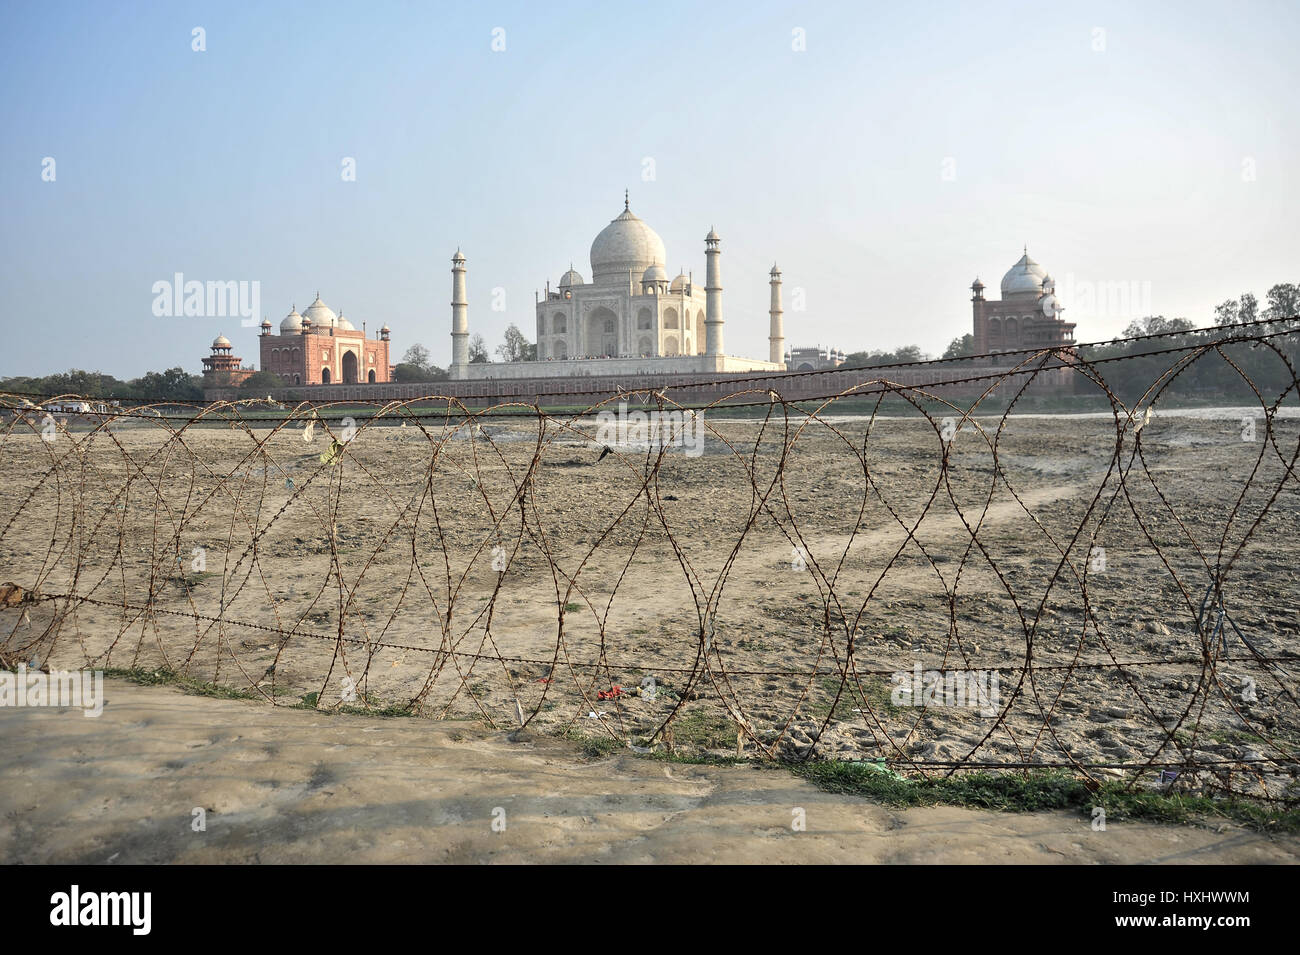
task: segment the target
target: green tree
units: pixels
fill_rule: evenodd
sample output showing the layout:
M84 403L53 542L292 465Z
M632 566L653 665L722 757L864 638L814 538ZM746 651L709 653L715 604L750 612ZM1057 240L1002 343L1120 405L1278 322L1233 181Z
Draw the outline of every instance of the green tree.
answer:
M422 370L427 369L431 366L430 353L423 345L417 343L410 346L404 354L401 360L401 364L412 365Z
M242 393L263 395L268 393L273 389L283 388L285 383L281 376L272 372L263 370L255 373L239 384L239 389Z
M1162 316L1150 316L1131 322L1124 330L1123 337L1136 337L1146 335L1185 331L1192 330L1196 326L1188 320L1179 318L1167 319Z
M470 340L468 349L469 359L470 363L487 363L489 360L489 354L487 348L486 343L481 334L474 334Z
M191 375L178 366L162 372L150 372L128 383L131 394L122 396L145 399L180 400L201 400L203 396L200 376Z
M1266 295L1267 304L1264 317L1273 320L1278 320L1300 318L1300 284L1288 283L1279 283L1270 288Z
M1235 299L1231 299L1219 304L1215 308L1215 325L1220 326L1235 324L1238 320L1237 316L1239 308L1239 302Z
M404 362L395 366L393 376L394 382L425 382L446 380L448 376L447 371L435 365L430 364L424 365L419 365L412 363Z
M952 359L969 357L975 354L973 334L968 333L960 337L954 338L943 354L943 359Z
M496 353L503 361L510 362L531 361L536 359L536 346L528 342L522 332L512 322L505 331L503 344L497 347Z
M124 387L124 383L113 377L102 373L73 369L66 372L49 375L39 380L41 393L53 395L62 394L73 394L93 398L102 398L115 397L114 393Z
M860 367L876 367L923 360L928 358L917 345L908 345L893 351L874 350L867 352L861 351L848 354L843 367L849 368Z
M1250 293L1244 293L1241 297L1238 312L1238 321L1244 323L1257 321L1259 319L1258 302L1255 296Z

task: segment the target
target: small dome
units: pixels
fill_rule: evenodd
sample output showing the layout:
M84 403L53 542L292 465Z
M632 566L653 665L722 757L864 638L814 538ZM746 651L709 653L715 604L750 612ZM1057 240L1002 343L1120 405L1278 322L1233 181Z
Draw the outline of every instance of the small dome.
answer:
M462 253L458 247L452 259L452 263L464 263L466 260L465 256Z
M302 325L302 318L296 310L296 305L288 315L284 318L280 324L280 332L285 333L296 332L301 331Z
M706 237L706 241L720 241L720 237L712 227L710 231Z
M977 277L972 284L971 288L974 290L981 290L985 288L984 283Z
M271 328L272 324L269 319L264 317L264 318L261 324L261 328Z
M668 282L668 277L666 271L661 265L656 262L651 265L643 271L642 280L643 283L653 283Z
M340 330L354 331L355 327L344 317L341 311L338 315L336 328Z
M561 289L573 286L580 286L584 284L584 280L580 274L571 267L560 279L559 286Z
M318 293L316 299L303 314L304 319L310 319L312 326L320 328L326 327L331 328L336 327L338 319L335 313L323 302Z
M390 327L386 324L384 324L381 329L381 332L385 333L389 333L391 331Z
M670 286L670 291L676 292L685 290L690 283L690 279L686 273L682 272L673 280Z
M231 342L223 335L219 335L212 343L212 348L231 347Z
M781 273L776 263L775 262L770 272L770 277L780 277Z
M1003 298L1015 295L1033 294L1035 296L1041 294L1043 280L1048 276L1044 268L1028 256L1026 252L1004 276L1001 282L1001 291Z

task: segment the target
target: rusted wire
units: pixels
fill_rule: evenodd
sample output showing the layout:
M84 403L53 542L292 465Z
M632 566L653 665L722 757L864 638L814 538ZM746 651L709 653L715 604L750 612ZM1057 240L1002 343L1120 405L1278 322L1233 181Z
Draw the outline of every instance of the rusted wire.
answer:
M21 395L3 395L0 557L21 595L0 612L6 663L166 671L252 693L274 705L385 708L599 736L640 749L727 750L763 758L880 760L896 769L926 773L1047 768L1121 772L1135 786L1176 767L1179 785L1293 800L1300 734L1293 635L1237 625L1242 581L1273 570L1290 582L1295 546L1273 512L1296 495L1300 442L1278 413L1300 390L1284 341L1296 329L1248 326L1181 332L1181 343L1129 356L1084 357L1078 349L1019 351L1012 366L908 385L862 371L847 389L785 397L772 381L829 380L820 371L610 392L578 411L548 412L535 402L432 395L398 401L299 402L285 409L253 400L104 408L80 415L56 415ZM1210 470L1189 486L1145 436L1171 386L1199 361L1222 362L1241 381L1264 422L1243 477ZM1043 376L1065 375L1106 400L1114 442L1069 450L1101 476L1059 504L1015 447L1015 409ZM601 414L668 415L671 440L697 428L711 453L692 459L672 440L606 448ZM1229 351L1234 345L1261 348L1282 364L1290 383L1279 396L1266 397ZM1125 405L1108 379L1134 357L1168 362L1136 401ZM944 705L954 675L999 676L994 696ZM1145 575L1139 582L1096 568L1093 553L1104 542ZM1149 601L1143 632L1114 620L1113 602L1131 606L1133 586ZM766 579L785 560L797 565L802 591ZM839 495L816 521L809 516L821 481ZM1295 618L1294 591L1278 587L1271 611ZM704 385L727 392L706 403L688 401ZM761 577L738 602L730 591Z

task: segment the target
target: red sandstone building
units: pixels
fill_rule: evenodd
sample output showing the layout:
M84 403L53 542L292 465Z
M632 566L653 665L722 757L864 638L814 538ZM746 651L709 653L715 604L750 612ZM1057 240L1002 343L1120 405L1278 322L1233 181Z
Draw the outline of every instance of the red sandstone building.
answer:
M267 319L262 322L260 340L260 370L276 373L288 385L385 383L391 381L389 346L390 328L385 324L373 339L367 338L364 330L357 330L342 314L336 315L318 296L302 316L294 309L281 321L278 335L272 335L272 324Z
M1061 317L1063 309L1055 294L1055 283L1043 267L1029 257L1026 251L1001 280L1001 301L984 299L984 284L977 277L971 287L972 294L974 353L980 355L1027 349L1035 350L1056 347L1073 348L1075 323L1065 322ZM986 364L1001 364L998 359L986 359Z
M260 370L278 375L285 385L381 384L392 381L393 368L390 362L390 328L385 324L373 338L367 338L364 328L358 331L342 314L336 315L318 296L302 316L294 308L280 324L279 334L273 335L271 321L264 319L260 327ZM203 387L214 395L225 394L256 372L253 368L242 366L241 359L231 355L231 342L222 335L213 342L211 356L204 358Z
M242 359L232 355L232 344L224 335L220 335L212 342L211 355L202 359L204 387L237 386L256 372L253 368L242 366Z

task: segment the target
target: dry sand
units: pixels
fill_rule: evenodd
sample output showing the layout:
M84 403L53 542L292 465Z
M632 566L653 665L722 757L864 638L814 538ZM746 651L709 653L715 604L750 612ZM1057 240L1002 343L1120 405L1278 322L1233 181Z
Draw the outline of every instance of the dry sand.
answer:
M4 711L6 857L40 859L411 859L535 858L542 847L559 859L1152 860L1291 858L1293 847L1252 834L1120 825L1099 839L1083 820L1057 815L1017 817L940 808L895 814L862 801L820 794L780 770L694 767L624 757L579 764L552 735L563 732L687 753L736 754L739 733L747 756L889 757L900 770L944 760L1119 763L1254 760L1267 771L1230 777L1238 791L1292 794L1300 727L1295 670L1255 663L1234 635L1222 652L1239 659L1204 667L1193 619L1211 565L1248 538L1223 583L1230 614L1263 655L1295 654L1300 590L1294 529L1300 517L1296 483L1269 448L1239 506L1262 445L1242 442L1237 416L1216 419L1155 417L1124 489L1110 472L1114 423L1081 417L1011 418L997 438L1004 473L994 482L987 446L971 431L957 434L944 482L942 445L930 425L915 419L809 425L783 456L787 437L752 421L713 421L703 457L668 454L647 486L644 454L606 456L581 434L494 421L487 441L391 426L360 431L341 466L320 465L326 441L224 428L187 432L181 444L157 428L128 428L79 446L11 433L0 447L0 581L101 600L0 609L0 650L51 667L163 667L286 702L340 706L350 685L376 703L412 704L426 720L369 721L114 686L114 705L100 721ZM1002 672L1002 701L995 719L970 708L892 706L888 675L917 665ZM659 696L598 701L596 691L655 678ZM503 743L519 701L533 744ZM1081 585L1094 533L1110 563L1087 572L1087 615ZM214 809L206 836L187 830L192 806ZM1277 424L1282 450L1294 449L1300 429L1292 419ZM810 808L808 833L789 832L792 807ZM1186 770L1176 785L1193 791L1216 781ZM485 827L498 804L512 821L501 835ZM807 547L807 568L792 567L792 538ZM1061 551L1081 524L1085 530L1063 570ZM1143 767L1128 778L1154 787L1158 770ZM507 549L507 571L492 568L495 541ZM188 566L193 547L207 551L204 573ZM781 477L764 509L753 498Z
M139 686L109 679L105 712L97 719L58 709L0 709L0 861L7 863L668 863L1293 863L1300 860L1300 838L1264 835L1227 824L1211 829L1110 822L1104 832L1093 832L1088 817L1058 812L1015 814L946 807L893 810L860 798L823 793L779 768L669 764L629 754L582 762L574 744L536 735L516 743L474 724L325 714L185 695L174 688ZM194 807L206 808L206 832L191 830ZM805 810L807 831L791 830L794 808ZM504 809L505 831L493 832L493 809Z

